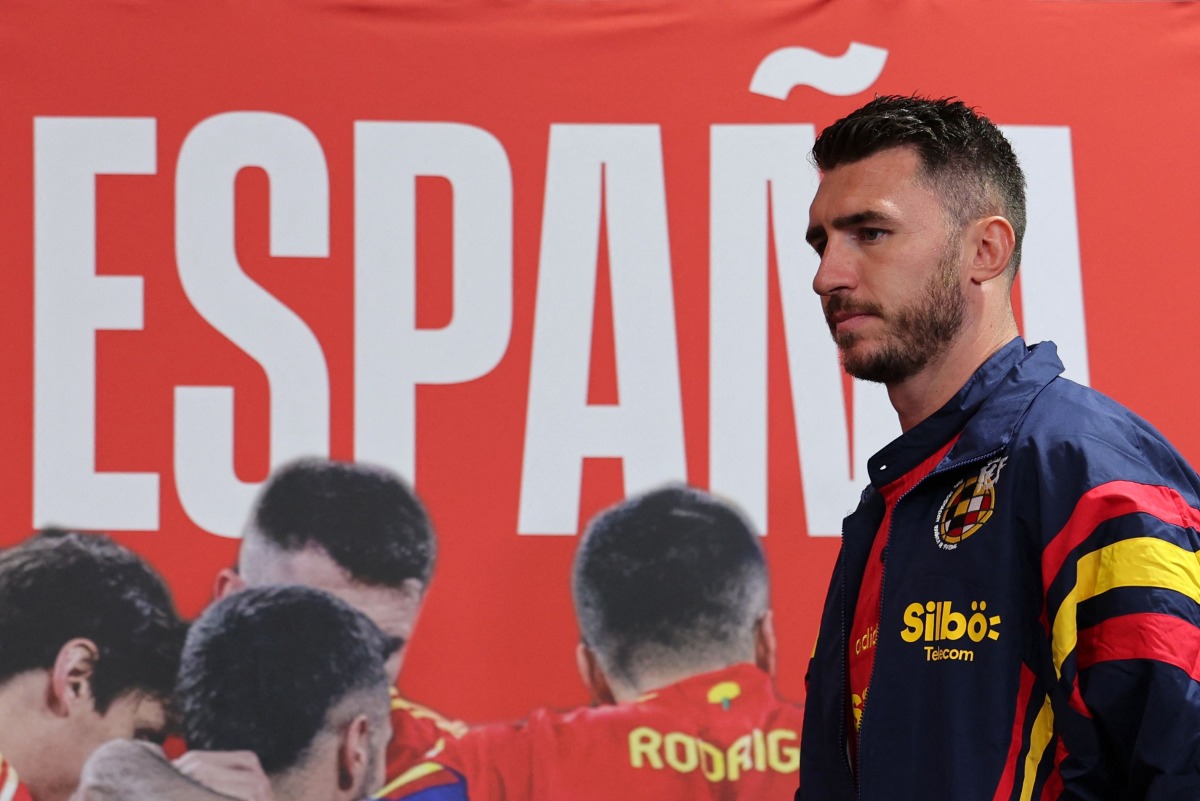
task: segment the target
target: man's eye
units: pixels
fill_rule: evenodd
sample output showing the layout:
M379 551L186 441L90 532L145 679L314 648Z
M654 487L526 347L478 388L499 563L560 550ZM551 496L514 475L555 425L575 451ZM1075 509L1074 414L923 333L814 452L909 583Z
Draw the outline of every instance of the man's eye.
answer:
M886 233L881 229L869 228L859 229L859 238L864 241L869 242L874 242L881 238Z

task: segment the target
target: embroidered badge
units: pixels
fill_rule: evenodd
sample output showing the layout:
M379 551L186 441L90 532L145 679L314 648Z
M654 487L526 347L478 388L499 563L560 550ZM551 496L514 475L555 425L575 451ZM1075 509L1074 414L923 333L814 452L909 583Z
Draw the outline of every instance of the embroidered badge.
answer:
M996 494L995 487L1001 470L1007 462L1007 457L998 457L984 465L978 474L964 479L955 485L940 507L934 529L934 538L939 547L946 550L954 550L959 543L979 530L990 518L994 512Z

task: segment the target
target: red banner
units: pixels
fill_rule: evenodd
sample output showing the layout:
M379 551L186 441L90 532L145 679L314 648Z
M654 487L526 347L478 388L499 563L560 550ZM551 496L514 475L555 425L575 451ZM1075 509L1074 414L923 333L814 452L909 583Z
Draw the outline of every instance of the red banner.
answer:
M899 430L882 390L845 381L810 287L816 260L803 240L816 175L805 154L820 128L881 92L962 96L1006 130L1028 170L1031 219L1017 298L1027 339L1055 339L1072 375L1116 397L1158 425L1192 461L1200 460L1200 431L1189 404L1200 229L1191 222L1200 171L1200 4L1097 2L724 3L713 0L396 0L220 3L40 2L0 6L0 270L4 544L45 523L112 531L163 571L189 615L207 604L215 571L234 562L241 519L270 466L303 453L384 462L414 480L440 531L441 559L401 684L412 698L469 721L521 716L534 705L569 706L586 700L574 670L569 565L582 522L626 493L680 478L735 499L765 532L780 641L779 688L798 700L841 523L865 481L864 458Z

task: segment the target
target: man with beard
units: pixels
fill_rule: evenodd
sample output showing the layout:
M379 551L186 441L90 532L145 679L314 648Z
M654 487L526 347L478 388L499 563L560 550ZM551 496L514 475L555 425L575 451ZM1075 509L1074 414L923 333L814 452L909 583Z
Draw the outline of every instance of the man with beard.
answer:
M1200 534L1200 479L1153 427L1101 394L1066 380L1052 342L1027 347L1019 336L1010 299L1025 225L1024 177L1009 143L992 123L959 101L883 96L827 128L812 151L823 178L810 210L808 240L822 259L813 283L848 374L885 384L904 433L868 461L870 484L843 527L843 549L833 576L808 677L798 801L852 799L1200 799Z
M388 681L383 662L391 648L387 637L367 617L327 592L300 586L282 585L246 589L214 604L194 624L185 644L176 695L183 732L189 747L211 752L240 750L254 753L270 782L275 801L361 801L381 786L384 776L386 746L390 737Z
M220 571L214 592L218 599L247 587L289 583L324 589L364 613L389 637L393 647L387 661L388 678L395 685L435 568L437 545L433 525L420 499L404 480L390 470L377 465L306 458L278 467L264 486L247 523L237 568ZM443 738L459 736L466 727L402 696L393 687L391 704L394 735L388 747L387 775L394 779L416 763Z
M208 757L227 756L218 793L179 774L155 752L128 741L108 743L87 766L75 801L219 801L234 798L261 801L362 801L382 785L390 736L388 679L384 664L393 644L369 618L328 592L296 585L276 585L244 589L211 605L193 625L183 650L175 701L186 744ZM230 775L240 765L244 774L240 782ZM252 757L253 770L245 770L244 754Z

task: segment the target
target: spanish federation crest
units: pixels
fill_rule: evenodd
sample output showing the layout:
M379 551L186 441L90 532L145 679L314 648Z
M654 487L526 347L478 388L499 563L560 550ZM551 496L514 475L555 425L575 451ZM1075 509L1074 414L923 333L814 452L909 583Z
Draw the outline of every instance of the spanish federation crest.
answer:
M934 529L935 540L940 549L954 550L959 543L978 531L990 518L994 511L996 494L995 487L1001 470L1007 462L1007 457L998 457L985 464L978 474L964 479L956 484L940 507Z

